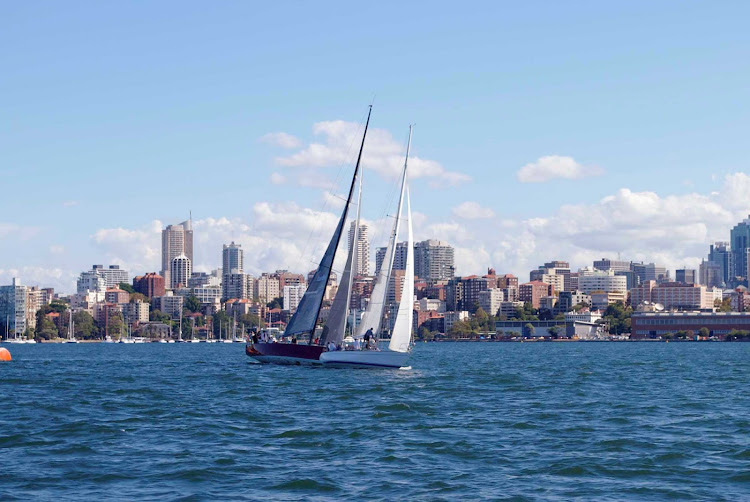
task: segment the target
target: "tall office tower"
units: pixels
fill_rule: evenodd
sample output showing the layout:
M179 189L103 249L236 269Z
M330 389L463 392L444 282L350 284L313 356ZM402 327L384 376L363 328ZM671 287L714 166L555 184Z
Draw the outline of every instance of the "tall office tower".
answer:
M401 242L396 244L396 247L394 255L393 270L404 270L405 268L407 252L407 242ZM376 256L376 266L375 275L379 274L383 262L385 258L385 254L387 249L386 247L381 247L377 249Z
M748 263L747 256L747 251L750 247L750 216L736 225L730 232L730 240L731 250L733 254L734 262L734 266L733 277L747 277L747 267Z
M429 281L448 279L453 278L455 269L454 264L454 248L445 242L437 240L426 240L415 244L414 255L414 269L415 275L424 280Z
M240 244L236 244L233 242L228 245L223 245L222 264L223 264L222 269L224 275L232 273L243 273L243 251Z
M169 277L172 260L179 255L184 254L192 264L194 260L193 251L193 237L192 220L190 219L177 225L169 225L162 232L162 274L167 284L172 284L170 276Z
M356 247L354 253L354 258L352 266L352 271L354 276L369 276L369 254L370 248L368 230L368 225L360 223ZM352 221L348 235L348 249L351 249L352 243L356 228L356 221Z
M173 289L180 287L187 287L188 280L191 276L192 270L192 264L190 259L183 253L173 258L173 259L170 265L170 287Z
M696 278L696 269L677 269L675 273L676 274L675 278L676 282L683 283L687 285L693 285L697 283Z
M619 260L614 260L607 258L601 258L603 259L593 261L593 267L598 270L613 270L616 272L623 272L631 270L631 264L629 261Z
M665 267L656 265L657 264L651 263L646 264L631 262L631 269L637 277L639 284L642 284L649 280L654 280L658 282L666 282L670 280L669 275Z
M700 284L712 288L720 288L725 287L727 283L724 280L722 274L722 269L720 264L715 262L702 260L699 268Z
M711 245L707 261L717 264L720 269L721 282L729 286L734 281L735 275L735 257L731 250L730 243L728 242L716 242Z

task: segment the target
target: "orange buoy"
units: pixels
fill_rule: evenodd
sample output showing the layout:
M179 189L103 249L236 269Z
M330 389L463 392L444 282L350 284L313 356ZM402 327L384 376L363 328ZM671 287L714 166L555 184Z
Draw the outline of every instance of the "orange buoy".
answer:
M11 355L7 348L0 348L0 361L11 361Z

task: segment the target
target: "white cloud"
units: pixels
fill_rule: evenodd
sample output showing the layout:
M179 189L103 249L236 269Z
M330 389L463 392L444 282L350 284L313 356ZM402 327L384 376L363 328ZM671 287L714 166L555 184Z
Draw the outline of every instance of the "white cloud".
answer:
M525 165L518 171L517 176L518 180L523 183L534 183L545 182L555 178L570 179L581 179L586 177L602 175L603 170L595 166L585 166L578 163L571 157L565 156L552 155L540 157L537 161Z
M73 200L69 200L71 201L66 201L62 203L63 207L73 207L79 205L79 201Z
M50 246L49 250L51 254L59 255L64 253L66 251L65 250L64 246L60 245L54 245Z
M21 226L16 224L0 222L0 239L9 239L11 238L19 240L27 240L37 235L40 229L32 226Z
M479 203L472 201L467 201L453 208L452 211L455 216L465 219L485 219L494 217L495 213L491 208L482 207Z
M544 217L516 219L494 215L482 219L436 220L417 212L413 214L415 240L435 238L449 242L456 248L456 271L461 275L485 273L487 267L493 267L500 273L510 272L527 281L529 271L547 261L558 259L570 261L573 269L588 265L595 259L609 257L660 263L671 270L684 266L696 267L714 240L727 240L731 227L747 216L748 208L738 197L745 194L744 186L750 187L750 177L741 172L727 176L719 193L662 196L654 192L638 192L622 188L594 203L564 205ZM291 203L256 202L249 220L237 218L208 218L194 221L196 270L208 270L221 266L221 244L234 240L244 246L246 270L252 274L284 268L305 273L316 266L339 218L340 205L328 211L316 211ZM109 263L119 263L134 274L158 269L160 265L160 221L134 229L101 229L92 238ZM393 222L391 216L366 222L370 227L372 263L376 248L384 245ZM343 235L342 246L347 243Z
M270 179L271 183L275 185L279 185L285 183L286 181L286 177L279 173L275 172L270 175Z
M0 268L0 284L10 284L13 278L19 278L22 284L31 286L36 285L55 288L59 292L71 292L75 285L77 274L71 271L56 267L25 266L18 268L10 268L4 269Z
M313 133L323 138L323 142L313 142L293 154L276 158L276 164L287 167L326 168L350 164L356 161L362 133L362 127L355 123L338 120L314 123ZM402 171L404 159L404 146L395 140L389 131L370 127L363 152L362 167L373 170L388 180L397 178ZM448 171L436 161L425 159L412 154L409 161L409 175L411 179L428 178L436 186L453 186L470 180L470 176L458 172Z
M261 142L287 149L293 149L298 148L303 144L300 140L294 136L283 132L277 132L275 133L268 133L260 138Z

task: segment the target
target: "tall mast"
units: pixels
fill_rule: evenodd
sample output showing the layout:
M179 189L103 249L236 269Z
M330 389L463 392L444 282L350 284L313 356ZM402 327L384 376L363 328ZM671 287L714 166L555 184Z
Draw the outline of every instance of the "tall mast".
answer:
M372 109L372 105L369 105L368 114L359 151L354 173L343 214L342 216L342 220L345 224L354 190L360 166L364 144L369 124ZM321 295L316 314L316 319L310 334L310 342L312 342L323 302L323 295ZM333 267L333 262L326 273L326 280L323 287L327 286ZM334 249L338 248L340 241L342 232L340 232L336 240L336 245Z
M352 254L352 264L356 269L359 268L359 230L361 209L362 185L363 171L359 177L359 183L357 209L354 231L352 237L352 243L350 251ZM347 297L345 307L342 333L345 335L346 329L346 325L350 309L354 273L350 270L348 281ZM353 336L356 323L352 323L351 330Z

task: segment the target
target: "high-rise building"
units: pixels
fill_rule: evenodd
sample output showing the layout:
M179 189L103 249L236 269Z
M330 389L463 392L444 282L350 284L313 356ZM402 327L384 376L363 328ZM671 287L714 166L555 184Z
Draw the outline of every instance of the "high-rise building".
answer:
M280 296L280 283L278 278L266 273L264 273L254 281L254 298L264 304L272 301Z
M604 271L608 270L612 270L616 272L622 272L631 270L631 264L629 261L619 260L614 260L607 258L601 258L603 259L593 261L593 266L595 269Z
M369 275L369 255L370 249L368 229L368 225L360 223L359 228L352 266L352 274L355 276L365 276ZM356 221L352 221L348 234L348 249L351 249L356 229Z
M670 280L669 275L665 267L656 265L653 263L643 264L645 263L637 263L633 262L631 265L631 269L638 278L638 283L641 284L649 280L654 280L658 282L667 282Z
M289 285L283 288L283 309L291 313L295 312L300 301L306 290L306 286L302 285L293 286Z
M166 290L164 277L153 272L152 273L148 273L143 276L136 276L133 280L133 287L135 291L144 295L150 298L164 295Z
M454 275L454 248L445 242L433 239L416 243L414 250L414 272L416 276L428 282L433 282L438 280L451 279Z
M170 288L175 289L181 287L187 287L188 280L191 276L192 268L191 260L183 253L182 253L172 259L170 266Z
M407 242L401 242L396 244L396 248L394 254L393 270L404 270L406 265L407 249ZM376 252L376 262L375 275L379 274L387 249L386 247L379 247Z
M222 281L222 296L225 300L232 299L247 299L253 296L254 283L253 278L251 275L235 271L234 273L224 274L224 277Z
M183 253L189 260L192 265L194 259L193 252L193 237L192 220L190 219L177 225L169 225L162 232L162 270L161 275L164 277L167 284L172 284L172 280L169 276L171 269L172 260Z
M236 244L233 242L228 245L223 245L222 262L222 266L223 274L242 273L243 271L243 251L240 244Z
M733 284L736 275L735 266L735 258L734 253L731 251L730 242L716 242L710 246L710 248L707 261L718 265L721 279L716 286L720 285L722 283L729 285Z
M750 215L748 218L737 224L730 232L730 244L734 259L734 267L733 276L747 278L748 275L747 270L748 266L747 251L750 247Z
M27 326L27 312L28 298L27 287L21 284L17 278L14 278L11 285L0 286L0 322L6 329L9 336L21 336L26 332ZM0 336L7 336L4 331Z
M720 264L712 261L707 261L703 260L700 265L699 270L700 280L700 284L704 285L708 287L720 288L728 284L724 281L722 268Z
M696 269L677 269L675 273L675 278L676 282L681 283L688 285L692 285L697 283L696 278Z

